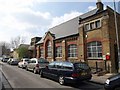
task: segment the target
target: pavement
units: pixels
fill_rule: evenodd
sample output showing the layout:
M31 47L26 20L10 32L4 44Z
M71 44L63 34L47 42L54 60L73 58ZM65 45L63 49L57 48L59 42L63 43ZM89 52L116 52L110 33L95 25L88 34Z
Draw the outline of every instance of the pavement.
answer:
M113 75L115 74L109 73L105 74L101 76L100 76L97 74L92 74L92 79L90 81L95 83L102 84L103 85L107 79L108 78L112 76Z

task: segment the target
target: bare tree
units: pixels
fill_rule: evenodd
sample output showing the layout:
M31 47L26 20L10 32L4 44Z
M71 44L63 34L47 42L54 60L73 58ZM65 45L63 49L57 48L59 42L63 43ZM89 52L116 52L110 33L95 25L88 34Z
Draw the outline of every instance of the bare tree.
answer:
M24 44L25 42L25 38L23 37L18 36L16 37L11 39L11 48L13 49L18 48L20 44Z
M10 44L5 42L0 42L0 48L1 48L0 52L0 56L3 55L9 55L10 53Z

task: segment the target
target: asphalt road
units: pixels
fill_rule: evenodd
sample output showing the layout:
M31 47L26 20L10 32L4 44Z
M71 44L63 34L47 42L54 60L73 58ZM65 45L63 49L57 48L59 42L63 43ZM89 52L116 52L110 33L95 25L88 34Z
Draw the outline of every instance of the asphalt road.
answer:
M37 74L35 74L29 71L27 71L24 69L19 68L16 66L12 66L5 63L1 63L3 64L2 67L2 71L4 75L10 84L12 88L22 88L20 89L27 88L53 88L51 89L55 88L59 89L58 88L62 89L60 88L67 89L65 88L70 89L76 90L74 89L85 90L104 90L103 87L103 85L96 84L91 82L84 82L74 85L69 85L69 84L65 86L63 85L61 85L55 81L49 79L43 78L39 78L41 77Z

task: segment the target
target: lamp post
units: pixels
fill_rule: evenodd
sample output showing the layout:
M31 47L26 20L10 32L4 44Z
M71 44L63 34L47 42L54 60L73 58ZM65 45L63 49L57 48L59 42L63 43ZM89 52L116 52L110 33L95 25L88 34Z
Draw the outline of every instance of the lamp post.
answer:
M118 61L119 71L120 73L120 48L119 45L120 47L119 42L119 36L118 32L119 34L118 30L117 19L116 9L116 5L115 0L114 1L114 11L115 23L116 36L116 40L118 53Z

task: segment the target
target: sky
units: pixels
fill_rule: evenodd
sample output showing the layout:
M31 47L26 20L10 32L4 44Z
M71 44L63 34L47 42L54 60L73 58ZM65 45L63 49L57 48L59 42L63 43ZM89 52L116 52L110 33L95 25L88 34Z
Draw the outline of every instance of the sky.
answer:
M50 28L60 24L71 19L76 17L93 9L96 8L96 1L98 0L94 0L89 2L86 0L83 2L79 0L73 0L75 1L69 0L64 1L62 0L61 1L55 0L48 0L50 1L44 0L6 0L0 0L0 42L3 41L10 43L11 40L19 36L25 39L25 43L27 44L31 44L30 43L31 38L36 37L42 37L49 29ZM111 2L102 2L106 5L105 6L107 5L111 7L113 7L113 3Z

